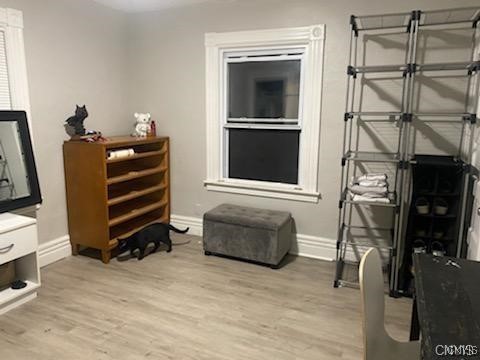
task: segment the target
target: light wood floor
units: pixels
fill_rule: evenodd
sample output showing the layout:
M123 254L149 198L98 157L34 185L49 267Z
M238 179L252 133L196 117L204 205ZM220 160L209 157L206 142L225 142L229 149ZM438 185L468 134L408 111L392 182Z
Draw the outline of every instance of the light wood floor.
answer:
M284 268L277 270L222 258L204 256L198 237L189 237L193 240L190 245L176 246L170 255L163 251L147 257L142 261L130 260L122 263L114 259L108 267L96 260L82 256L72 257L42 269L43 285L37 299L0 317L0 360L43 359L68 360L73 359L163 359L228 360L361 359L361 320L359 291L345 288L332 289L333 263L293 257ZM406 340L411 308L409 300L387 298L387 321L390 332L401 340ZM174 241L182 241L188 237L175 236Z

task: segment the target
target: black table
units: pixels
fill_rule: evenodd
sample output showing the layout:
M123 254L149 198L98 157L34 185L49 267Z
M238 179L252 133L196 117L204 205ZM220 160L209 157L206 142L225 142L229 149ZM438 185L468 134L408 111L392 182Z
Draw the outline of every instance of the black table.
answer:
M447 257L436 257L425 254L414 254L415 286L416 292L412 315L411 340L418 340L420 331L422 334L422 359L457 359L480 358L480 262L466 260ZM470 347L463 346L463 356L445 356L448 345L462 345L470 345ZM475 356L471 353L475 348L477 352Z

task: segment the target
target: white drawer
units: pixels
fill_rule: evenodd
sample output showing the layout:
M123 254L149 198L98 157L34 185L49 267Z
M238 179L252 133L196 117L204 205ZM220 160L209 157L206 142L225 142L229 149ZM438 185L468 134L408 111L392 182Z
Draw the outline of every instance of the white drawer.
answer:
M36 225L32 224L18 229L0 234L0 265L36 251L37 249L37 236Z

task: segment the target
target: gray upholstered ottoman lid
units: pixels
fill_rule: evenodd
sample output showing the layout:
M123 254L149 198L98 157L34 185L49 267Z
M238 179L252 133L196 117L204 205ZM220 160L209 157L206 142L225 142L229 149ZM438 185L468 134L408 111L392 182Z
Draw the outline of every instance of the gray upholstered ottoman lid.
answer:
M285 223L291 219L291 214L287 212L268 210L240 206L229 204L222 204L204 214L204 220L214 221L223 223L240 225L248 227L276 230L282 227Z

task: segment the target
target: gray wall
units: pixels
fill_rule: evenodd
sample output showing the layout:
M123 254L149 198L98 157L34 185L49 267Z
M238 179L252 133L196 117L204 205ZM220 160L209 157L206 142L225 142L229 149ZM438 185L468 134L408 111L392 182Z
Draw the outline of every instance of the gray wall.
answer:
M350 14L372 14L384 12L395 12L479 5L477 0L464 0L453 3L448 0L416 0L396 1L361 0L355 1L307 0L293 1L271 0L257 0L207 4L153 13L137 14L129 18L131 63L130 94L133 106L130 111L149 111L158 124L158 132L172 137L172 214L199 217L205 211L222 202L227 202L291 211L296 221L298 233L335 239L336 231L342 126L346 78L347 53L349 34L348 22ZM204 33L215 32L312 25L317 23L326 24L326 38L319 174L319 190L322 196L318 204L314 204L212 192L207 192L202 185L206 175L205 113L205 66ZM390 50L392 42L388 40L372 42L383 50ZM442 46L448 45L447 39L438 39ZM389 98L377 93L378 99L384 100ZM403 62L402 57L394 62Z
M37 215L40 243L68 234L63 165L62 144L67 138L63 125L64 120L73 113L76 104L87 104L90 115L86 122L87 128L99 130L109 135L128 133L131 128L131 117L126 106L127 94L126 89L127 85L126 70L128 66L126 58L126 15L89 1L67 0L0 0L0 7L10 7L23 11L25 27L24 33L26 46L26 55L32 112L33 134L36 151L36 158L42 194L44 202Z
M132 112L150 112L158 123L158 132L172 137L172 186L173 214L198 217L217 204L228 201L249 205L288 210L294 214L299 233L334 238L336 231L341 125L344 104L348 15L451 7L453 2L445 0L380 1L376 0L338 1L316 0L312 1L256 0L206 4L151 13L128 15L106 8L91 1L69 0L0 0L0 6L16 8L24 12L26 50L36 156L44 203L38 213L40 242L46 242L68 233L61 144L66 138L63 127L64 118L72 114L75 104L87 104L90 114L86 127L99 130L109 135L130 133L132 128ZM319 189L323 198L316 204L207 192L203 187L206 171L204 33L253 29L310 25L324 22L327 28L319 174ZM455 6L478 5L476 0L455 1Z

